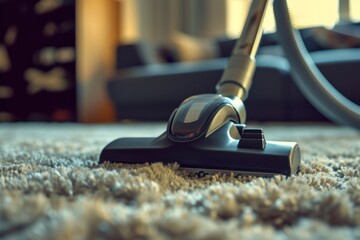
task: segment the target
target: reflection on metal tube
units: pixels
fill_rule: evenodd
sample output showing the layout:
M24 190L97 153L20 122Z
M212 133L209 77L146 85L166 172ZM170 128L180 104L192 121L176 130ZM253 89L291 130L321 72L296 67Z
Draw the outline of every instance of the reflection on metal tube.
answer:
M236 44L233 50L233 55L244 54L249 56L253 58L256 54L260 41L262 35L263 29L262 25L265 14L266 8L270 0L253 0L245 23L241 35Z
M253 0L242 32L233 50L232 55L229 60L228 64L219 82L216 87L218 93L224 96L232 98L238 98L242 100L246 99L252 83L252 79L255 69L255 56L259 45L263 30L262 25L267 6L270 0Z

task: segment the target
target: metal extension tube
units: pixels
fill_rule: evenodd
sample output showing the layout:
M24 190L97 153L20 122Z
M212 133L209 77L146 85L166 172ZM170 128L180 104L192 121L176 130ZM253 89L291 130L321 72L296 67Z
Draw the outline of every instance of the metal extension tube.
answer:
M232 98L237 97L242 100L246 99L252 83L252 79L255 69L255 56L257 52L263 31L262 25L269 0L253 0L251 4L247 18L240 37L237 42L233 50L232 55L224 72L221 79L216 87L218 93L224 96Z

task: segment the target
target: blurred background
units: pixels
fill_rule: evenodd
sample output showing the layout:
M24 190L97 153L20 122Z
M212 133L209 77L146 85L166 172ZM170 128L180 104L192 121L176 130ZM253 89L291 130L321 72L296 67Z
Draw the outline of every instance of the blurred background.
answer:
M182 100L194 94L214 92L214 87L220 76L237 38L240 34L251 0L0 0L0 121L76 121L88 123L109 122L128 120L165 121ZM288 0L294 24L298 28L315 62L333 85L354 102L360 104L360 23L360 0ZM249 121L327 121L303 97L292 82L289 66L276 39L273 11L270 6L265 19L265 31L257 58L257 68L252 89L246 104Z

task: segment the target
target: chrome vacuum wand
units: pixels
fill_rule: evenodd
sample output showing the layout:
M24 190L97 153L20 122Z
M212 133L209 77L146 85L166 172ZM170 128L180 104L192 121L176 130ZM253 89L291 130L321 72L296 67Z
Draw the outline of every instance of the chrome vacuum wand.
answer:
M251 87L252 77L255 70L255 57L262 33L262 23L269 0L253 0L250 9L244 28L229 60L228 65L217 86L217 94L204 94L193 96L185 100L172 114L169 120L166 132L156 138L120 138L108 144L103 150L100 156L100 162L115 162L131 164L152 163L161 161L166 164L171 163L179 163L180 167L188 170L196 176L200 177L215 172L230 172L241 175L271 176L277 174L290 175L296 173L299 169L301 159L299 146L293 142L286 142L266 141L262 129L247 128L245 124L246 118L246 112L242 100L245 100Z
M263 21L269 0L260 0L258 1L254 0L252 3L240 37L237 42L233 50L232 55L229 60L228 64L217 86L217 92L222 95L228 97L237 97L244 101L247 97L250 89L255 68L255 58L263 32Z

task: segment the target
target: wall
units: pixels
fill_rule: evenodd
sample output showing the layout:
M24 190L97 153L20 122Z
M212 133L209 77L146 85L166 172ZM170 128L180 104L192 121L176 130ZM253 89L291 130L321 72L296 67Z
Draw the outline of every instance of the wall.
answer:
M75 32L75 1L69 0L65 1L23 0L2 0L0 4L0 121L76 121L76 83Z

